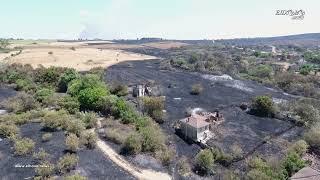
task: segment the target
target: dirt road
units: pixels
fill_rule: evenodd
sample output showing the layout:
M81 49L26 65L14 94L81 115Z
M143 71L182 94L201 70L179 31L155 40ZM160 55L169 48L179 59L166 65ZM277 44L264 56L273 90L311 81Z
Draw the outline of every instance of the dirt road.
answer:
M99 137L97 141L97 146L104 154L105 155L116 164L131 174L138 179L145 180L171 180L171 176L169 174L155 171L151 170L143 169L136 167L131 164L123 158L108 145L102 140ZM97 124L98 128L102 127L99 119Z

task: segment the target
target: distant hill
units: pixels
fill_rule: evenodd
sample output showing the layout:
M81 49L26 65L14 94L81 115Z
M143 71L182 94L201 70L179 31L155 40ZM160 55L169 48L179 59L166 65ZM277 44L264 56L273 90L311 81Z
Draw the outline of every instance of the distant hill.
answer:
M286 36L269 37L257 38L248 38L230 39L226 39L216 40L215 42L224 44L229 45L236 45L240 46L242 45L246 46L255 45L287 45L308 46L320 46L320 33L309 33L307 34L290 35Z

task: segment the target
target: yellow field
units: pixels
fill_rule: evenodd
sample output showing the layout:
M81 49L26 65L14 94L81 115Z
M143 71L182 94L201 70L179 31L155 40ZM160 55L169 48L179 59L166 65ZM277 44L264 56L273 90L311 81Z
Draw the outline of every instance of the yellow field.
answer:
M94 47L89 46L84 42L38 42L25 45L27 44L22 45L17 43L16 45L23 48L22 53L16 56L10 57L13 52L7 53L0 53L0 60L9 63L14 63L29 64L36 68L40 64L46 67L55 66L75 68L79 71L85 71L90 69L94 67L101 67L106 68L114 64L125 61L140 60L155 59L156 57L140 54L133 53L122 50L110 49L98 49ZM70 48L74 47L75 49Z

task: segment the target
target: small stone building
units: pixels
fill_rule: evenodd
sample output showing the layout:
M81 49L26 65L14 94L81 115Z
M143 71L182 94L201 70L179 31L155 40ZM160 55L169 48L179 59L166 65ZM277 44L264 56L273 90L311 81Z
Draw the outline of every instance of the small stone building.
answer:
M189 117L180 120L180 129L183 134L188 138L198 142L202 142L206 140L210 135L210 123L205 121L205 117L196 114Z

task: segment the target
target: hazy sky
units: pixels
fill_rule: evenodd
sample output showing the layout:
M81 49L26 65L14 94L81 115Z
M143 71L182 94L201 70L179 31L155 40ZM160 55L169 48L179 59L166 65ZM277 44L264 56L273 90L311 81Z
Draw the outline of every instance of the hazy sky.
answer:
M314 0L204 0L1 0L0 21L0 37L29 38L63 38L68 39L79 38L103 38L107 39L124 38L159 37L174 39L209 39L243 37L269 36L315 32L320 32L320 0ZM306 12L304 20L293 20L288 16L276 16L275 14L277 9L289 9L298 10L302 9Z

